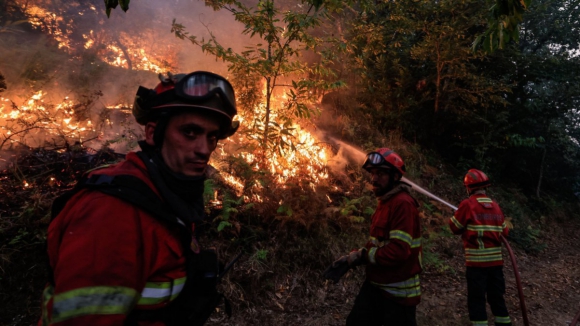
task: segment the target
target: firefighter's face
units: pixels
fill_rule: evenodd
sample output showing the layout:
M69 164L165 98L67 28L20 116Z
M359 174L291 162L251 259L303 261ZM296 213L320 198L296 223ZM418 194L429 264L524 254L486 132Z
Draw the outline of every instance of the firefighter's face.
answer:
M170 118L165 133L161 150L161 154L164 161L173 172L180 173L184 175L192 177L201 176L205 173L211 153L216 149L219 132L219 125L217 121L206 116L194 113L183 113ZM149 123L146 127L146 139L149 144L153 146L153 139L155 123Z
M395 173L392 180L388 169L380 168L370 168L369 171L371 175L371 183L373 192L377 197L381 196L385 194L392 189L394 182L400 180L400 174Z

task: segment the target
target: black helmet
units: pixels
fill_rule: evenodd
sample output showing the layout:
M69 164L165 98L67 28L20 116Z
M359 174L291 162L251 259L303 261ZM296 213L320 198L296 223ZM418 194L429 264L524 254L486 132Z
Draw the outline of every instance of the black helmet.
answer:
M166 77L159 73L160 82L153 90L140 86L137 92L133 106L132 112L139 124L144 125L150 122L159 120L162 116L168 116L175 112L186 112L190 110L214 115L218 120L222 133L220 138L224 139L234 134L239 126L239 121L233 121L233 117L237 114L234 91L232 85L223 77L209 72L198 71L188 74L170 74Z

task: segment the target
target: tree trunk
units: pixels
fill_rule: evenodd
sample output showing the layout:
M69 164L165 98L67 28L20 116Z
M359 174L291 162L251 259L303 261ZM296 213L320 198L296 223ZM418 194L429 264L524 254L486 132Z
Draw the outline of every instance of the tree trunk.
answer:
M541 161L540 164L540 168L538 182L536 190L536 195L539 199L540 197L540 192L543 175L543 173L545 161L547 150L547 146L544 146L544 148Z
M123 44L119 39L120 38L116 38L115 40L121 50L127 61L127 68L128 70L132 70L132 62L126 47Z

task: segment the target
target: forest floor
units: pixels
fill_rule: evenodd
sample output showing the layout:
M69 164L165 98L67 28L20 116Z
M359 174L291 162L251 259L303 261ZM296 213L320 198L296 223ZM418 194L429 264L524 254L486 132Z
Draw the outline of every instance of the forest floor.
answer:
M207 325L343 325L350 310L364 276L363 268L350 272L337 284L331 284L321 279L319 270L306 266L301 269L277 275L273 270L265 283L250 285L244 281L252 277L250 262L242 259L226 280L225 291L233 305L234 313L233 318L227 319L222 311L213 314ZM545 250L533 255L513 246L516 255L525 297L530 325L541 326L568 325L580 308L580 245L580 220L570 220L543 226L543 231L538 240L546 245ZM458 237L444 236L437 238L429 250L439 254L439 261L425 270L422 275L422 301L417 310L418 325L439 326L469 325L466 303L466 289L461 242ZM9 265L4 261L0 275L0 326L33 325L38 318L40 313L40 297L46 278L42 244L36 244L11 255ZM507 286L506 301L514 325L524 325L512 266L508 254L504 248L505 267L504 271ZM258 298L255 287L264 287ZM489 312L490 326L493 317Z
M524 250L511 246L515 253L528 312L529 325L538 326L567 326L580 310L580 246L576 245L580 242L580 221L572 220L562 223L545 226L546 230L538 240L546 245L544 250L534 255L526 254ZM216 315L209 324L214 325L300 325L305 326L330 325L335 326L344 325L364 276L364 270L360 269L349 273L337 285L325 284L316 289L278 295L256 307L237 311L231 320ZM435 252L444 252L442 260L436 265L424 271L422 275L422 301L417 309L417 325L434 326L465 326L470 325L467 309L465 271L461 241L458 237L440 237L431 249ZM506 291L505 299L514 325L524 325L514 273L507 250L504 248ZM489 325L493 325L493 316L488 308Z

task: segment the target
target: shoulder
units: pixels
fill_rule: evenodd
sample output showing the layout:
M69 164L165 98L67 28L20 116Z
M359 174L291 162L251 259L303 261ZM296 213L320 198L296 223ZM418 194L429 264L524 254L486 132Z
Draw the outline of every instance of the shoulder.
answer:
M402 205L406 206L409 205L415 208L419 206L417 201L409 192L405 191L400 192L394 196L392 201L394 205Z
M109 221L118 223L126 223L131 220L128 217L132 215L144 213L141 209L113 196L105 194L97 190L83 189L73 196L67 203L56 220L62 219L65 220L77 220L85 222L89 222L94 219L100 223L106 223Z
M471 202L470 198L465 198L467 199L462 200L459 205L459 207L464 207L469 206Z

